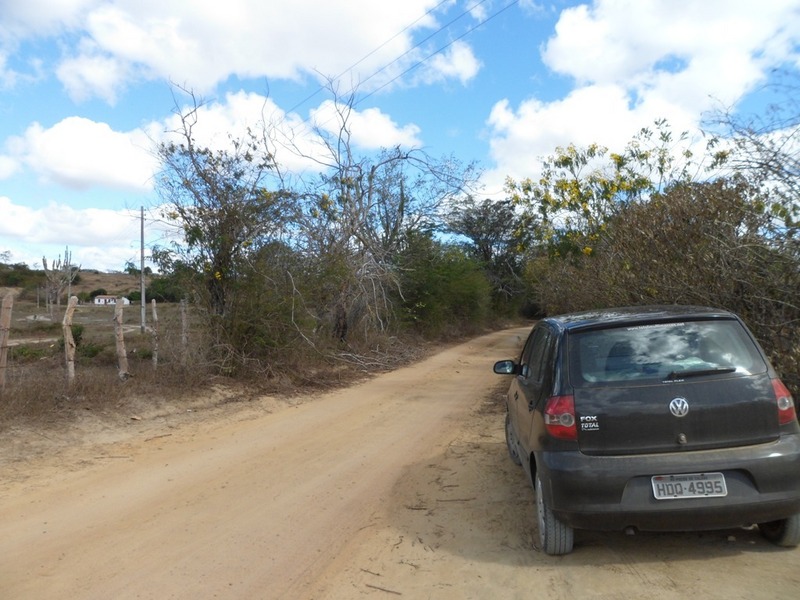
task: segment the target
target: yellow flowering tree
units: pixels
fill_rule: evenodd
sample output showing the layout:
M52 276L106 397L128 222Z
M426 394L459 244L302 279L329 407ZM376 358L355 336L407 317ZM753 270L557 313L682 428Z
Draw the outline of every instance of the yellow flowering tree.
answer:
M526 227L534 232L533 239L543 246L551 257L591 256L609 220L625 206L642 200L676 182L691 180L694 169L687 135L674 136L665 121L658 120L653 128L643 128L621 153L615 153L595 143L581 149L573 144L557 148L554 154L543 161L538 177L519 180L506 179L506 195L521 210Z

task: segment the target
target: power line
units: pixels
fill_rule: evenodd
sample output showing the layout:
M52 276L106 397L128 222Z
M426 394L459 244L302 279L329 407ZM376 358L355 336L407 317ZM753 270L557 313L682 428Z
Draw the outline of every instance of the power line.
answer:
M451 0L441 0L437 5L428 10L422 15L406 26L401 30L368 53L334 77L331 79L334 81L341 79L344 75L352 70L411 28L423 19ZM292 112L313 98L325 89L322 85L311 94L286 111L288 113ZM372 77L378 73L373 73L368 79ZM434 35L444 28L440 28ZM385 65L381 70L389 66ZM481 3L487 1L481 0ZM419 44L414 46L415 49Z
M479 23L476 24L459 36L455 38L443 46L406 69L393 78L355 102L354 106L359 104L413 70L426 62L472 32L495 18L513 6L519 3L519 0L512 0L508 4ZM416 48L419 44L391 63L367 78L367 80L398 60ZM455 19L456 20L479 5L477 4ZM432 36L429 36L424 42Z
M435 31L417 43L408 50L370 75L359 84L368 81L382 72L392 65L396 63L406 56L437 35L441 32L447 29L453 24L482 4L488 0L480 0L468 8ZM381 86L381 89L386 86Z
M353 106L360 104L381 90L387 87L397 80L439 54L483 25L489 22L520 2L518 0L511 0L510 2L480 22L475 24L460 35L430 54L426 56L371 92L354 102ZM391 61L382 66L358 83L361 85L378 75L451 26L457 21L469 14L476 8L484 4L488 0L479 0L474 3L435 31L416 43L409 49ZM450 0L443 0L393 36L371 51L331 80L336 81L408 30L421 20ZM321 85L317 90L285 112L285 116L292 112L325 89ZM310 122L310 117L303 119L303 123ZM351 93L356 89L352 88Z

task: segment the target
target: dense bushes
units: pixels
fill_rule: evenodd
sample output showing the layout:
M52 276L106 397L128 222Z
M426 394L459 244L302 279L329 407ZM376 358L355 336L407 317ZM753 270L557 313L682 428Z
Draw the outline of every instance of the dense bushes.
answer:
M37 286L44 285L45 281L45 277L43 271L35 271L25 264L4 264L0 263L0 287L10 287L30 289L35 290Z
M777 226L767 198L740 177L701 183L679 183L645 201L625 205L605 223L600 234L584 241L592 251L565 258L540 258L530 261L528 273L539 300L550 312L555 313L609 306L653 304L692 304L714 306L736 312L746 321L766 350L786 381L797 393L800 389L800 306L797 301L797 292L800 288L800 254L793 227Z
M457 247L445 245L428 236L419 235L411 238L399 261L401 293L397 293L403 322L421 333L438 336L448 333L461 333L472 330L487 323L490 316L490 285L480 264Z

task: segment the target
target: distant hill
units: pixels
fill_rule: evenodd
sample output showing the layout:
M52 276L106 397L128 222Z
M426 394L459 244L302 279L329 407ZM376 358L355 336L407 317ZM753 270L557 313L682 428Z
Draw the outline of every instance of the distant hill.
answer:
M98 289L105 289L109 295L126 295L132 291L139 290L140 284L139 276L120 272L106 273L90 270L81 270L79 273L79 281L72 286L73 295L82 292L90 293ZM146 276L146 281L149 283L150 278Z
M132 291L140 290L140 276L121 272L105 273L94 270L80 270L71 288L71 292L74 296L83 292L88 294L101 288L111 295L127 295ZM8 265L0 265L0 297L12 291L17 295L24 289L35 290L37 286L44 286L46 279L43 270L24 269L20 270ZM150 277L146 277L146 283L150 283Z

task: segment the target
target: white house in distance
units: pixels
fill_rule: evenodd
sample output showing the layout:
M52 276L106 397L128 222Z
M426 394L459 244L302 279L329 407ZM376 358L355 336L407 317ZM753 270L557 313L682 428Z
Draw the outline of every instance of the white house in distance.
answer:
M108 295L98 295L94 297L94 305L116 305L118 296ZM130 301L127 297L120 297L123 305L129 305Z

